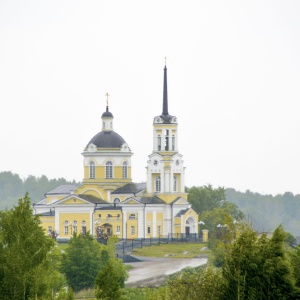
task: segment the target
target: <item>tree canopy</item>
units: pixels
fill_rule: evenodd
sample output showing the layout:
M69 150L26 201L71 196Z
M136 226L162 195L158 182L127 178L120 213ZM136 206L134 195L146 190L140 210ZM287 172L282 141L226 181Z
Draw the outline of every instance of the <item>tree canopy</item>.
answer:
M93 288L95 279L98 273L103 266L103 258L102 251L106 249L105 245L99 243L88 233L84 235L82 234L74 234L69 243L69 245L63 255L63 259L61 267L62 272L65 274L68 284L75 292L85 288Z
M48 260L48 255L53 245L53 240L45 235L44 231L40 226L39 218L33 215L29 198L27 194L19 200L18 205L10 210L0 212L0 291L1 299L27 299L38 296L45 293L45 290L49 287L45 278L49 267Z
M21 179L20 176L9 171L0 172L0 210L13 208L12 207L17 204L17 199L21 198L27 191L32 203L36 202L42 199L45 193L51 190L60 185L65 184L75 184L75 181L70 182L63 178L53 179L49 179L44 175L37 177L30 175L27 178Z

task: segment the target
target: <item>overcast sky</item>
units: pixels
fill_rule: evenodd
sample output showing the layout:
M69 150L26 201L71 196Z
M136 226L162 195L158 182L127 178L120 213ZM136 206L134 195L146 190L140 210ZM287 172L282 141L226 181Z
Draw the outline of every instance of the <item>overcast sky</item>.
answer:
M101 116L105 109L105 92L110 94L109 105L114 117L114 129L126 140L133 152L133 180L137 182L146 181L146 162L152 151L152 120L162 112L164 56L167 57L169 105L169 114L177 116L179 124L179 149L186 165L186 186L211 184L215 187L221 186L267 194L300 193L300 1L223 1L168 1L103 1L30 1L0 0L0 100L1 105L0 128L0 171L12 171L24 178L30 175L83 180L83 159L81 152L92 137L101 130Z

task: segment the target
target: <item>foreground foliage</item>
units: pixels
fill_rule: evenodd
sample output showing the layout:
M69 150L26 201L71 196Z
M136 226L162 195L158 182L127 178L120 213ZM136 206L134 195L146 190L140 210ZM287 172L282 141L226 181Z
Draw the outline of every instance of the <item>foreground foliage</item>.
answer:
M61 267L61 271L65 274L67 281L68 285L76 292L83 289L94 287L94 283L95 279L103 264L101 255L103 250L105 249L105 246L100 244L88 233L84 235L75 233L71 239L68 246L65 251L62 262Z
M40 225L38 217L33 216L28 195L26 194L23 198L19 199L19 205L10 210L0 212L0 299L26 299L33 298L37 299L43 295L51 295L54 289L60 285L55 281L60 280L58 272L53 273L56 263L50 252L54 244L53 240L46 236Z

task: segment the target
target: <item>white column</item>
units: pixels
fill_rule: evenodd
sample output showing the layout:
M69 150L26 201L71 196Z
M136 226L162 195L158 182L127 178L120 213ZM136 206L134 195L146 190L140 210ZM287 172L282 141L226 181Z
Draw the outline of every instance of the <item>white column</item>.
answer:
M127 213L123 211L123 233L122 238L125 239L126 237L126 225L127 217Z
M90 232L93 237L94 234L94 223L93 214L93 210L91 210L90 213Z
M55 211L55 231L59 233L60 235L63 233L59 232L59 211Z
M152 218L153 216L153 223L152 227L153 225L152 229L153 233L152 235L155 239L157 236L157 224L156 215L156 211L153 211Z
M166 172L165 170L165 186L164 191L168 193L169 191L170 193L170 174L168 169Z
M165 182L164 173L164 169L162 166L162 171L160 172L161 184L161 192L164 193L165 191Z

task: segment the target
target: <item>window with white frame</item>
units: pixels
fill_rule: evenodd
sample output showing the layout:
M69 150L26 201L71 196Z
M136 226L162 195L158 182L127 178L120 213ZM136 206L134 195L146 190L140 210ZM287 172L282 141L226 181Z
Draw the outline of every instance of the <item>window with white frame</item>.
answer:
M89 165L89 178L91 179L95 179L95 164L92 160Z
M116 233L119 234L120 234L120 226L116 226Z
M106 178L113 178L113 165L111 161L108 161L106 164Z
M68 235L68 226L64 226L64 234L67 235Z
M176 193L177 189L177 178L175 175L173 178L173 191L175 191Z
M81 232L84 236L86 233L86 222L84 219L82 222L82 228Z
M161 235L161 226L158 226L157 229L158 235Z
M147 233L150 234L151 234L151 226L148 226L147 229Z
M135 226L131 226L131 235L134 235L135 233Z
M172 135L172 149L174 152L175 148L175 135Z
M161 180L160 176L157 176L155 179L155 190L156 192L160 192L161 190Z
M161 151L161 137L159 134L157 138L157 143L158 151Z
M127 179L128 177L128 165L126 161L124 161L122 167L122 173L123 179Z
M77 221L75 220L74 219L73 224L74 233L77 233Z

